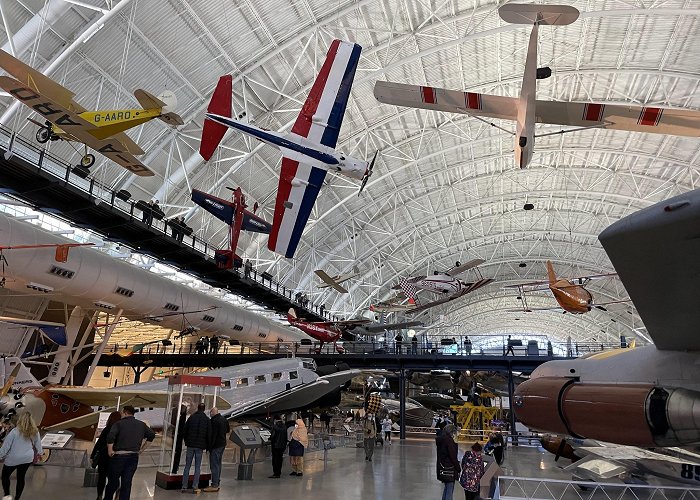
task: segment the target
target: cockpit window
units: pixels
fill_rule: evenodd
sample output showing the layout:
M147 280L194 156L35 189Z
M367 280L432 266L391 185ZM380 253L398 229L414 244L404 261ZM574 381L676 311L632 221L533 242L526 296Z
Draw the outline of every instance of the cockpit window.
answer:
M298 379L298 372L295 370L290 372L290 378L291 380Z

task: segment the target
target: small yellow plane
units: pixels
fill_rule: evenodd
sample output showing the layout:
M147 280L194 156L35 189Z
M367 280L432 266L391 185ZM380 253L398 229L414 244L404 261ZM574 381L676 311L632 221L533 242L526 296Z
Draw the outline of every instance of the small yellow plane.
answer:
M95 157L87 152L88 147L98 152L137 175L144 176L154 176L153 172L133 156L141 155L145 152L123 132L157 117L172 126L184 125L182 118L172 111L177 103L175 96L172 92L166 92L157 98L144 90L137 90L133 93L143 109L129 109L94 111L89 111L73 100L74 93L4 51L0 50L0 67L13 76L0 76L0 87L12 96L38 113L45 119L45 123L29 119L40 127L36 134L37 141L41 143L60 139L82 143L85 147L85 152L81 160L80 166L86 169L94 164Z

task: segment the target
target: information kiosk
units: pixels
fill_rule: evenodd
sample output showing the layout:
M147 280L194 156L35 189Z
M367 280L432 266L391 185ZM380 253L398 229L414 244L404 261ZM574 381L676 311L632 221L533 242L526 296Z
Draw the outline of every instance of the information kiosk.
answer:
M230 440L239 447L239 462L237 480L251 480L252 476L253 466L257 450L262 446L263 441L259 431L255 427L248 425L241 425L233 428L230 434Z
M158 469L156 476L156 485L165 489L180 489L182 485L182 474L185 464L185 458L183 453L184 426L187 418L195 412L200 403L205 403L207 413L212 407L226 408L230 405L217 398L221 384L221 377L190 375L183 375L168 376L167 403L165 408ZM208 486L211 479L207 453L203 457L200 477L198 487L203 488ZM189 475L188 487L192 487L192 482L194 478L194 462Z

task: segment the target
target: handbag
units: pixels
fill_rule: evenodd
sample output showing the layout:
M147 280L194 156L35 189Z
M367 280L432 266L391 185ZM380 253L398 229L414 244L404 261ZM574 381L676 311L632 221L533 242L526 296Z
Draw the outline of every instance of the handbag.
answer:
M455 482L455 471L453 465L446 466L439 462L438 461L437 473L437 477L439 481L444 482Z
M32 462L32 464L36 464L35 465L40 463L42 456L42 455L38 453L36 447L35 448L33 441L32 443L32 447L34 454Z

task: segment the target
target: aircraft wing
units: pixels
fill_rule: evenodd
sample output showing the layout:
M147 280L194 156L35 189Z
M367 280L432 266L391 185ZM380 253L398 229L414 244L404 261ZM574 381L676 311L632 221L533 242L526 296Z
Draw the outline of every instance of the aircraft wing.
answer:
M308 165L283 156L272 227L267 248L288 258L293 257L326 175L326 170Z
M220 220L228 225L232 225L235 212L235 206L230 202L199 190L193 189L191 193L191 198L193 202L200 206Z
M514 121L517 117L517 103L518 99L509 97L458 91L432 87L428 87L391 82L379 81L375 83L374 92L375 98L380 102L399 106L432 110L510 120Z
M141 176L151 176L155 174L140 162L129 152L127 147L114 137L103 139L98 139L89 132L97 127L79 116L78 112L51 100L50 96L45 96L10 77L2 76L0 80L0 87L24 104L31 108L47 120L64 130L68 135L98 152L135 174Z
M684 136L700 137L700 111L683 109L669 109L665 108L587 103L547 101L536 100L536 122L571 126L578 127L591 127L600 124L601 128Z
M120 142L124 147L126 151L133 155L141 155L145 154L141 147L136 143L124 132L121 132L110 137Z
M482 259L473 259L473 260L452 268L445 273L452 277L454 277L472 268L482 264L486 261Z
M65 346L67 344L67 340L65 330L65 325L61 323L50 322L37 320L32 320L10 317L0 316L0 323L6 323L16 325L20 327L26 327L38 329L40 330L56 344Z
M43 74L27 65L7 52L0 50L0 67L24 85L64 107L69 108L78 113L85 111L85 109L73 102L74 93Z
M358 370L346 370L317 378L315 381L297 386L268 398L261 400L242 401L232 406L230 411L221 412L228 419L251 415L267 414L287 411L308 406L328 393L337 389L362 372Z
M152 390L136 389L130 390L117 388L108 390L102 389L96 389L88 387L57 387L48 389L53 393L62 394L74 400L89 406L112 406L116 404L118 398L120 398L121 405L130 404L137 407L163 407L167 404L168 392L164 390ZM218 397L217 407L223 410L231 408L231 405L220 397Z
M405 321L407 322L395 323L385 323L387 324L376 323L369 325L359 327L363 332L372 333L381 333L387 330L398 330L415 326L422 326L424 322L420 321Z
M700 253L700 190L694 190L655 204L632 214L612 224L599 235L599 239L639 314L656 347L661 350L700 350L700 337L697 333L697 326L700 322L700 309L697 305L697 298L700 294L700 261L697 257Z
M406 311L407 313L412 314L423 311L430 308L455 300L465 295L494 281L492 278L484 278L475 282L466 284L467 286L458 294L442 298L435 301L420 305L417 308Z
M348 293L348 290L343 287L335 280L324 271L322 270L315 270L314 273L328 286L333 288L342 294Z

